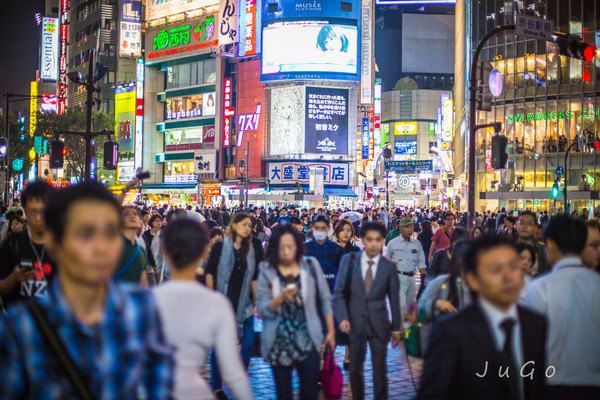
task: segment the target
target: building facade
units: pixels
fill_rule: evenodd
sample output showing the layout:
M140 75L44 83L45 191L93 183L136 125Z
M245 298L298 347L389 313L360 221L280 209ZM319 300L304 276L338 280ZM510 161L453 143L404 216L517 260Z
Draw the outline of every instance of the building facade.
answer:
M598 158L593 142L598 136L600 120L600 58L587 62L562 55L555 43L515 35L511 32L492 37L485 46L481 56L503 75L504 88L500 96L492 101L491 111L478 111L476 120L478 124L494 122L503 123L502 133L508 138L508 162L504 170L491 169L491 139L494 131L478 131L475 147L477 157L476 172L476 210L500 207L516 210L528 209L541 210L564 209L562 190L565 180L565 174L557 174L557 166L565 169L570 203L576 208L595 208L600 183L597 166ZM484 35L498 25L514 23L516 14L523 14L554 21L554 30L580 36L588 44L600 44L600 5L594 0L571 1L555 0L509 2L492 0L474 3L466 2L464 7L468 30L464 36L467 50L467 62L471 50L475 48ZM551 189L558 178L562 194L555 199L551 196ZM465 120L457 125L458 139L465 138ZM457 86L466 84L457 80ZM466 115L457 109L457 114Z

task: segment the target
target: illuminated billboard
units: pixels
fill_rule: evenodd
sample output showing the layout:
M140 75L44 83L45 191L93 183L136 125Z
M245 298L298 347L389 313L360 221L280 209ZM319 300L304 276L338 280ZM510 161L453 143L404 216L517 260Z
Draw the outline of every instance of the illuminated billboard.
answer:
M399 155L416 155L417 153L417 141L400 141L398 142L394 142L394 154Z
M416 135L418 132L418 127L417 122L412 121L414 122L395 122L394 125L394 134L397 135Z
M270 132L270 155L299 154L304 152L305 110L305 87L298 86L271 88Z
M216 105L215 101L216 97L215 92L210 92L208 93L187 95L180 97L168 98L166 102L166 111L165 120L173 120L211 116L215 117Z
M117 86L115 92L115 136L119 145L119 164L122 161L134 161L134 141L135 125L136 103L136 91L135 82L129 84Z
M455 4L457 0L376 0L376 5L395 5L426 4Z
M54 18L44 17L42 24L41 52L40 69L40 79L43 81L55 81L58 79L59 55L59 22L58 18Z
M358 52L357 45L358 33L357 26L332 24L325 21L319 21L301 22L278 22L264 27L262 39L262 80L295 79L339 79L358 80Z
M142 4L141 0L121 0L120 5L119 53L120 57L141 57L142 42L141 23Z
M149 22L162 18L199 9L205 7L209 7L215 5L215 0L150 0L145 2L146 6L145 20Z
M239 56L242 57L255 55L260 52L261 28L261 6L262 0L243 0L240 2L239 27Z
M348 155L348 90L323 87L306 87L305 148L305 153Z

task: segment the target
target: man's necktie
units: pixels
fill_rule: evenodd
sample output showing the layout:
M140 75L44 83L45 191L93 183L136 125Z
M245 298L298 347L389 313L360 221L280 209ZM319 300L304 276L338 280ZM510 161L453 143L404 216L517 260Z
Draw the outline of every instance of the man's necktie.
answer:
M505 332L505 339L502 351L502 367L508 367L510 391L510 400L520 400L519 391L519 387L518 383L520 371L517 368L513 352L513 328L516 322L513 318L507 318L501 322L500 327Z
M374 265L374 261L370 260L367 261L368 267L365 277L365 291L368 296L370 293L373 282L373 271L372 266Z

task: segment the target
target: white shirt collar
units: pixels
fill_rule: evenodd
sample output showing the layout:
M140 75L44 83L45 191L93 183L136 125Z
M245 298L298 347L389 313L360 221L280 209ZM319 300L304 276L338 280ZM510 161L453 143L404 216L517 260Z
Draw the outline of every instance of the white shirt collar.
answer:
M570 266L578 266L582 265L582 262L580 257L574 256L568 256L561 259L557 262L555 264L553 268L553 271L555 271L562 268Z
M361 263L362 262L366 264L370 259L367 255L365 251L363 251L361 259ZM377 265L379 261L380 257L380 254L377 255L377 256L371 259L372 260L373 260L375 264L373 265Z
M480 297L479 302L484 312L488 318L493 327L498 328L501 322L507 318L513 318L517 324L519 322L516 303L511 305L507 311L503 311L499 309L484 299Z

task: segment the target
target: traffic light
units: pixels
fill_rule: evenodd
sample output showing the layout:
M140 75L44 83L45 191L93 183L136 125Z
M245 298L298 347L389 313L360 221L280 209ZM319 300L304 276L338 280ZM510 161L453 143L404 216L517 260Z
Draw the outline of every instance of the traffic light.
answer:
M492 101L492 97L491 93L489 89L489 77L493 69L492 64L488 61L482 60L479 64L477 71L477 78L476 105L476 109L482 111L491 111Z
M64 164L64 157L66 154L66 149L63 142L59 140L54 140L51 142L50 159L50 168L55 169L63 168Z
M551 196L553 199L557 199L558 198L560 194L560 190L558 180L555 180L551 190Z
M560 54L569 57L589 62L593 61L596 56L596 46L585 43L579 36L573 35L562 37L561 36L557 37L556 41L558 45Z
M105 170L114 170L117 168L118 160L118 149L119 147L117 142L112 141L108 141L104 143L104 161L103 165Z
M0 137L0 158L2 158L6 157L8 149L8 146L6 138L2 137Z
M506 164L508 159L508 156L506 151L508 143L508 139L503 135L495 134L492 138L492 167L495 169L502 169L506 168Z

